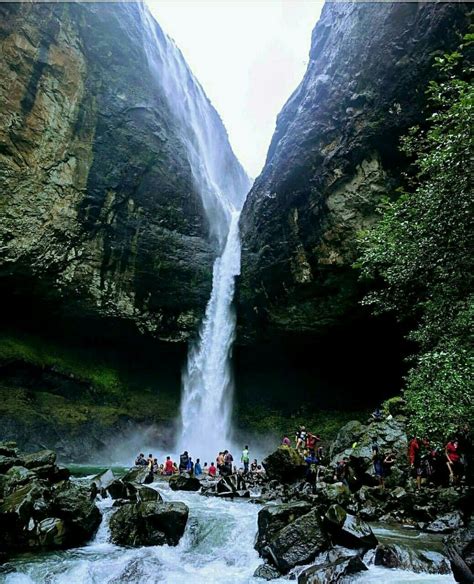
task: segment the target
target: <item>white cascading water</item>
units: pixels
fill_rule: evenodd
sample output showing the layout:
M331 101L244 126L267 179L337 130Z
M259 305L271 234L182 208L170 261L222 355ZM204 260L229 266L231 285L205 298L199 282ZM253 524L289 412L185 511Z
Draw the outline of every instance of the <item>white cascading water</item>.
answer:
M179 125L196 187L200 194L209 223L211 235L216 242L220 253L214 264L212 290L197 342L190 346L187 365L184 371L181 407L181 428L176 446L180 451L187 450L202 458L212 459L216 450L228 446L231 438L231 422L233 386L230 356L235 330L235 316L232 305L235 286L235 278L240 272L239 214L250 186L250 181L233 153L224 127L218 115L189 69L178 48L162 31L145 6L142 11L145 36L145 48L151 70Z

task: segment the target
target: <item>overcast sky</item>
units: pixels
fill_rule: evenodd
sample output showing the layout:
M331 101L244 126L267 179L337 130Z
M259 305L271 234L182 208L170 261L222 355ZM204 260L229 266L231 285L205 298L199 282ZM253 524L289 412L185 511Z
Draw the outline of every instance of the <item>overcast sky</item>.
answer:
M312 31L321 11L322 3L318 0L148 0L151 9L164 31L173 38L225 124L234 151L250 176L255 179L262 168L274 129L277 115L288 98L301 80L307 65Z

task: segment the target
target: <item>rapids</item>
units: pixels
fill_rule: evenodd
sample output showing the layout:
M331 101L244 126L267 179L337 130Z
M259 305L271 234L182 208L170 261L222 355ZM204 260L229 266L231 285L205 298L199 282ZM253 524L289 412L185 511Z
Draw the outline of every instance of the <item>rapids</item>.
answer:
M151 485L159 490L165 500L177 500L185 502L191 510L185 534L178 546L144 547L133 549L122 548L108 542L108 520L112 512L112 499L106 499L98 502L104 519L93 541L81 548L32 555L25 554L10 562L17 571L4 575L0 574L0 583L11 584L151 584L157 583L174 584L256 584L264 580L253 578L253 573L261 561L253 547L257 526L257 513L261 506L245 501L233 502L192 493L172 492L164 481ZM354 583L415 584L452 584L455 580L450 576L419 574L397 570L390 570L369 565L369 570L354 579ZM420 539L416 534L404 536L383 528L375 529L380 541L404 541L406 537ZM287 583L288 579L273 580L278 584ZM430 544L427 538L421 545Z

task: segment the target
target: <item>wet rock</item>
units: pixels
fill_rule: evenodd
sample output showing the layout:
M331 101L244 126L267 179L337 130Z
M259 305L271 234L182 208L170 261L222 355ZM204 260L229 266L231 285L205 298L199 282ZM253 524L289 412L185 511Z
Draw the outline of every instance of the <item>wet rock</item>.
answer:
M459 511L455 511L442 516L437 519L426 526L424 530L430 533L449 533L463 526L463 521L461 515Z
M298 584L334 584L345 581L346 578L359 572L369 570L358 555L354 555L351 557L343 557L338 559L333 562L329 562L313 566L303 571L298 578Z
M467 527L456 531L444 539L445 548L449 557L452 571L457 582L464 584L472 584L474 581L474 522L472 519Z
M273 566L267 563L264 563L257 567L253 575L253 576L257 578L261 578L268 581L278 578L281 576L280 572Z
M328 504L335 503L340 503L342 504L349 500L350 492L347 486L340 482L329 484L322 482L316 484L316 494L323 500Z
M327 548L329 543L325 533L322 528L320 514L314 510L300 517L279 531L278 535L273 539L271 543L263 548L261 554L283 574L287 573L296 566L311 562L316 556Z
M64 523L64 521L58 518L46 518L38 523L36 526L36 536L41 547L52 548L60 548L65 546L67 539L67 529Z
M200 490L201 486L199 479L183 474L171 476L169 483L170 489L175 491L179 490L188 491L196 491Z
M102 489L107 489L111 483L112 483L116 480L112 470L108 469L102 473L100 473L93 477L90 482L95 484L99 490Z
M8 471L11 467L16 466L21 466L23 462L21 458L9 456L10 455L0 455L0 473L4 473Z
M387 568L408 570L418 573L443 574L450 574L450 567L448 562L442 554L436 552L419 550L395 544L379 544L375 551L374 564L383 566Z
M70 482L60 483L53 489L54 497L52 501L52 506L55 511L57 516L64 520L65 526L67 531L64 541L64 545L70 546L79 545L89 540L95 533L101 521L102 517L100 512L93 501L90 498L90 491L86 488Z
M22 466L12 466L4 475L2 478L3 490L4 494L8 495L19 487L25 485L31 481L36 480L36 474L33 472Z
M363 548L369 549L377 546L378 542L369 525L360 519L352 515L347 514L345 510L339 505L335 504L329 508L324 517L324 525L333 540L340 545L350 548L358 549Z
M178 502L169 503L153 502L144 502L142 503L124 505L118 509L111 518L110 523L111 538L114 543L127 546L169 545L176 546L184 532L188 517L188 508L184 503Z
M158 501L162 502L162 498L158 491L152 488L145 485L140 485L136 490L136 498L137 502L143 502Z
M56 453L50 449L41 451L25 455L22 458L23 462L23 466L29 469L38 469L38 467L54 467L56 460Z
M148 484L152 483L154 479L153 473L146 468L140 467L135 467L127 472L122 478L122 480L125 484L127 482L131 483Z
M304 502L296 502L294 503L275 505L268 505L259 511L258 516L258 529L255 547L260 552L266 545L270 544L280 531L299 517L308 513L311 509L311 504Z
M268 478L277 480L284 483L292 482L304 476L306 472L306 466L303 457L294 448L286 446L281 446L263 460L262 464L267 474Z
M129 496L129 489L130 483L125 483L120 479L116 479L108 485L106 489L107 494L113 499L127 499Z
M19 450L17 447L17 443L13 441L2 441L4 442L0 442L0 456L11 457L15 458L18 454Z

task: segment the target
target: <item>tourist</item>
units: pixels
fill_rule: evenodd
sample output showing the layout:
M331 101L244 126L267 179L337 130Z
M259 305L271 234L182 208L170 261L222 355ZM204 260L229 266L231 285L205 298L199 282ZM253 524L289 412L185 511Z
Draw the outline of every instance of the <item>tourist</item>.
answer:
M258 465L257 464L257 459L254 459L250 466L250 472L252 473L256 473Z
M459 445L456 437L454 437L446 444L445 449L445 455L446 455L448 471L449 471L450 483L457 484L462 473L462 467L461 458L460 454L458 450Z
M378 479L379 485L382 491L384 488L384 457L380 451L379 452L378 443L375 450L373 445L372 449L373 455L372 459L373 459L374 472L377 479Z
M170 456L167 456L166 459L164 467L164 472L165 476L170 476L174 474L174 464Z
M200 464L200 460L198 457L194 466L194 473L196 477L201 476L202 474L202 469Z
M174 474L178 474L180 472L178 466L176 462L173 462L173 472Z
M185 451L180 455L179 472L181 473L186 472L188 465L189 460L189 456L187 451Z
M347 457L343 457L343 459L337 462L335 472L334 479L339 482L343 483L345 486L349 488L349 484L347 479L348 475L349 466L349 462Z
M256 474L263 477L266 475L266 471L265 470L261 465L257 465Z
M323 459L323 453L324 453L322 445L317 448L317 456L320 462L321 463Z
M249 454L249 448L247 444L242 452L241 461L243 463L244 467L244 474L247 474L249 471L249 461L250 463Z
M372 421L378 422L382 420L383 418L382 413L379 407L376 407L376 408L372 413L370 417L369 422Z
M138 466L146 466L147 464L147 462L145 458L143 453L140 453L136 459L135 461L135 465Z
M159 473L160 475L164 475L164 464L160 464L159 467Z
M307 433L305 427L306 426L301 426L299 430L296 433L295 439L296 443L296 449L299 450L303 450L306 443L306 439Z
M319 461L315 455L314 451L309 451L308 456L306 456L305 461L307 465L306 474L306 481L313 483L316 481L316 473L317 471L316 466Z
M158 458L154 458L153 460L152 471L154 474L158 474L159 472L159 465L157 459Z
M186 470L192 477L194 470L194 462L193 462L191 457L189 456L187 465Z
M315 449L316 443L321 441L320 437L310 432L308 432L306 440L306 446L309 451L314 453Z
M219 474L223 474L224 464L224 452L219 452L218 456L216 458L216 465L217 469L219 472Z
M217 469L213 462L211 462L208 473L210 477L215 477L216 475Z
M229 451L225 450L224 452L225 472L228 475L232 474L232 470L233 464L232 466L233 460L234 460L232 455Z
M153 465L154 461L152 453L151 452L148 456L147 463L148 470L152 472L153 470Z
M282 440L282 445L290 447L291 446L291 442L287 435L285 435Z
M202 471L204 475L208 475L209 470L208 465L208 464L209 463L205 462L203 467L203 471Z

